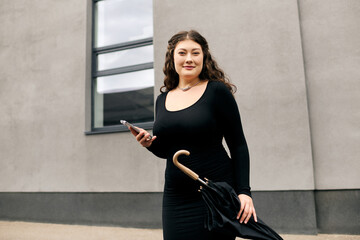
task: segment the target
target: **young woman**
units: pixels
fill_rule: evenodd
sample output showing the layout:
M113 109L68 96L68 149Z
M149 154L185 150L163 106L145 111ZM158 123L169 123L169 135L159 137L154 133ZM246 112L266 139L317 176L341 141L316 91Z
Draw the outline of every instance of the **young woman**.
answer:
M190 156L180 156L179 161L203 177L216 181L225 181L232 185L237 193L241 203L241 208L238 214L239 223L246 224L252 215L256 218L256 213L251 196L249 182L249 154L241 123L238 107L232 93L235 86L229 83L224 73L212 58L206 39L194 30L180 32L169 39L164 69L165 77L163 86L156 102L156 119L153 130L155 136L151 139L148 138L150 134L141 128L140 133L132 132L140 144L159 157L167 159L163 204L163 232L165 240L205 240L216 239L220 240L235 239L235 237L223 236L218 233L210 232L204 228L205 206L198 190L199 184L188 177L173 164L172 159L175 152L182 149L190 151ZM231 159L228 155L222 144L223 137L230 151Z

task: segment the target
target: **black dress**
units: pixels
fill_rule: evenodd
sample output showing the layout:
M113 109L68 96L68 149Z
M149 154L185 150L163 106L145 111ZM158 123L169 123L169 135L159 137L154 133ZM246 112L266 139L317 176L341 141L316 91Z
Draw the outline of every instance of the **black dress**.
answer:
M196 103L184 109L176 111L168 111L165 106L167 92L159 95L156 102L156 120L154 124L153 133L157 138L148 149L158 157L167 159L165 175L165 181L163 203L163 230L164 240L218 240L235 239L235 237L222 236L216 233L207 231L204 227L204 219L206 211L203 201L199 192L199 184L180 171L172 162L172 158L175 152L182 149L190 151L190 156L179 156L179 162L190 168L201 177L205 177L214 181L225 181L232 185L237 193L250 195L249 178L249 153L243 132L238 108L234 97L222 82L209 81L204 93ZM224 136L232 157L230 159L222 144Z

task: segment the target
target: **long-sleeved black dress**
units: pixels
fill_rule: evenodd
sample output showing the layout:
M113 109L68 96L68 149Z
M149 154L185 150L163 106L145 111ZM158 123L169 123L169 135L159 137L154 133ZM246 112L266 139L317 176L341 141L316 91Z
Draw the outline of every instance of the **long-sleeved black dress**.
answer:
M204 93L196 103L184 109L176 111L168 111L165 106L167 92L160 94L156 102L156 120L154 124L153 133L157 138L148 149L158 157L167 159L165 175L165 181L163 203L163 230L164 240L208 240L215 239L219 240L232 239L206 230L204 226L204 219L206 211L203 201L199 192L199 184L180 171L172 162L172 158L175 152L182 149L190 151L190 156L180 156L178 161L194 171L201 177L205 177L214 181L225 181L232 185L237 193L250 195L249 178L249 154L241 123L239 111L235 100L232 94L223 83L215 81L209 81ZM230 151L231 159L228 155L222 144L223 136Z

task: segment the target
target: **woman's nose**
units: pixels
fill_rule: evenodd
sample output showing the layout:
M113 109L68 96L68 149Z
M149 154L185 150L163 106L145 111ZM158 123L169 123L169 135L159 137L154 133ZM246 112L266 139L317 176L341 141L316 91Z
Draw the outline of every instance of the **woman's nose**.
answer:
M192 60L193 62L192 57L190 53L188 54L187 54L186 58L186 62L192 62Z

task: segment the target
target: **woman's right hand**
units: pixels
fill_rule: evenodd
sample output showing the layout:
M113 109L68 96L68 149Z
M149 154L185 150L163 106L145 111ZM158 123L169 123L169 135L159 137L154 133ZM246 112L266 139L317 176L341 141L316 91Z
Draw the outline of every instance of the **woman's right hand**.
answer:
M150 147L152 143L152 142L158 137L154 136L150 139L149 140L150 134L148 132L141 128L137 128L141 131L138 133L133 129L129 127L129 129L134 136L135 136L137 141L144 147Z

